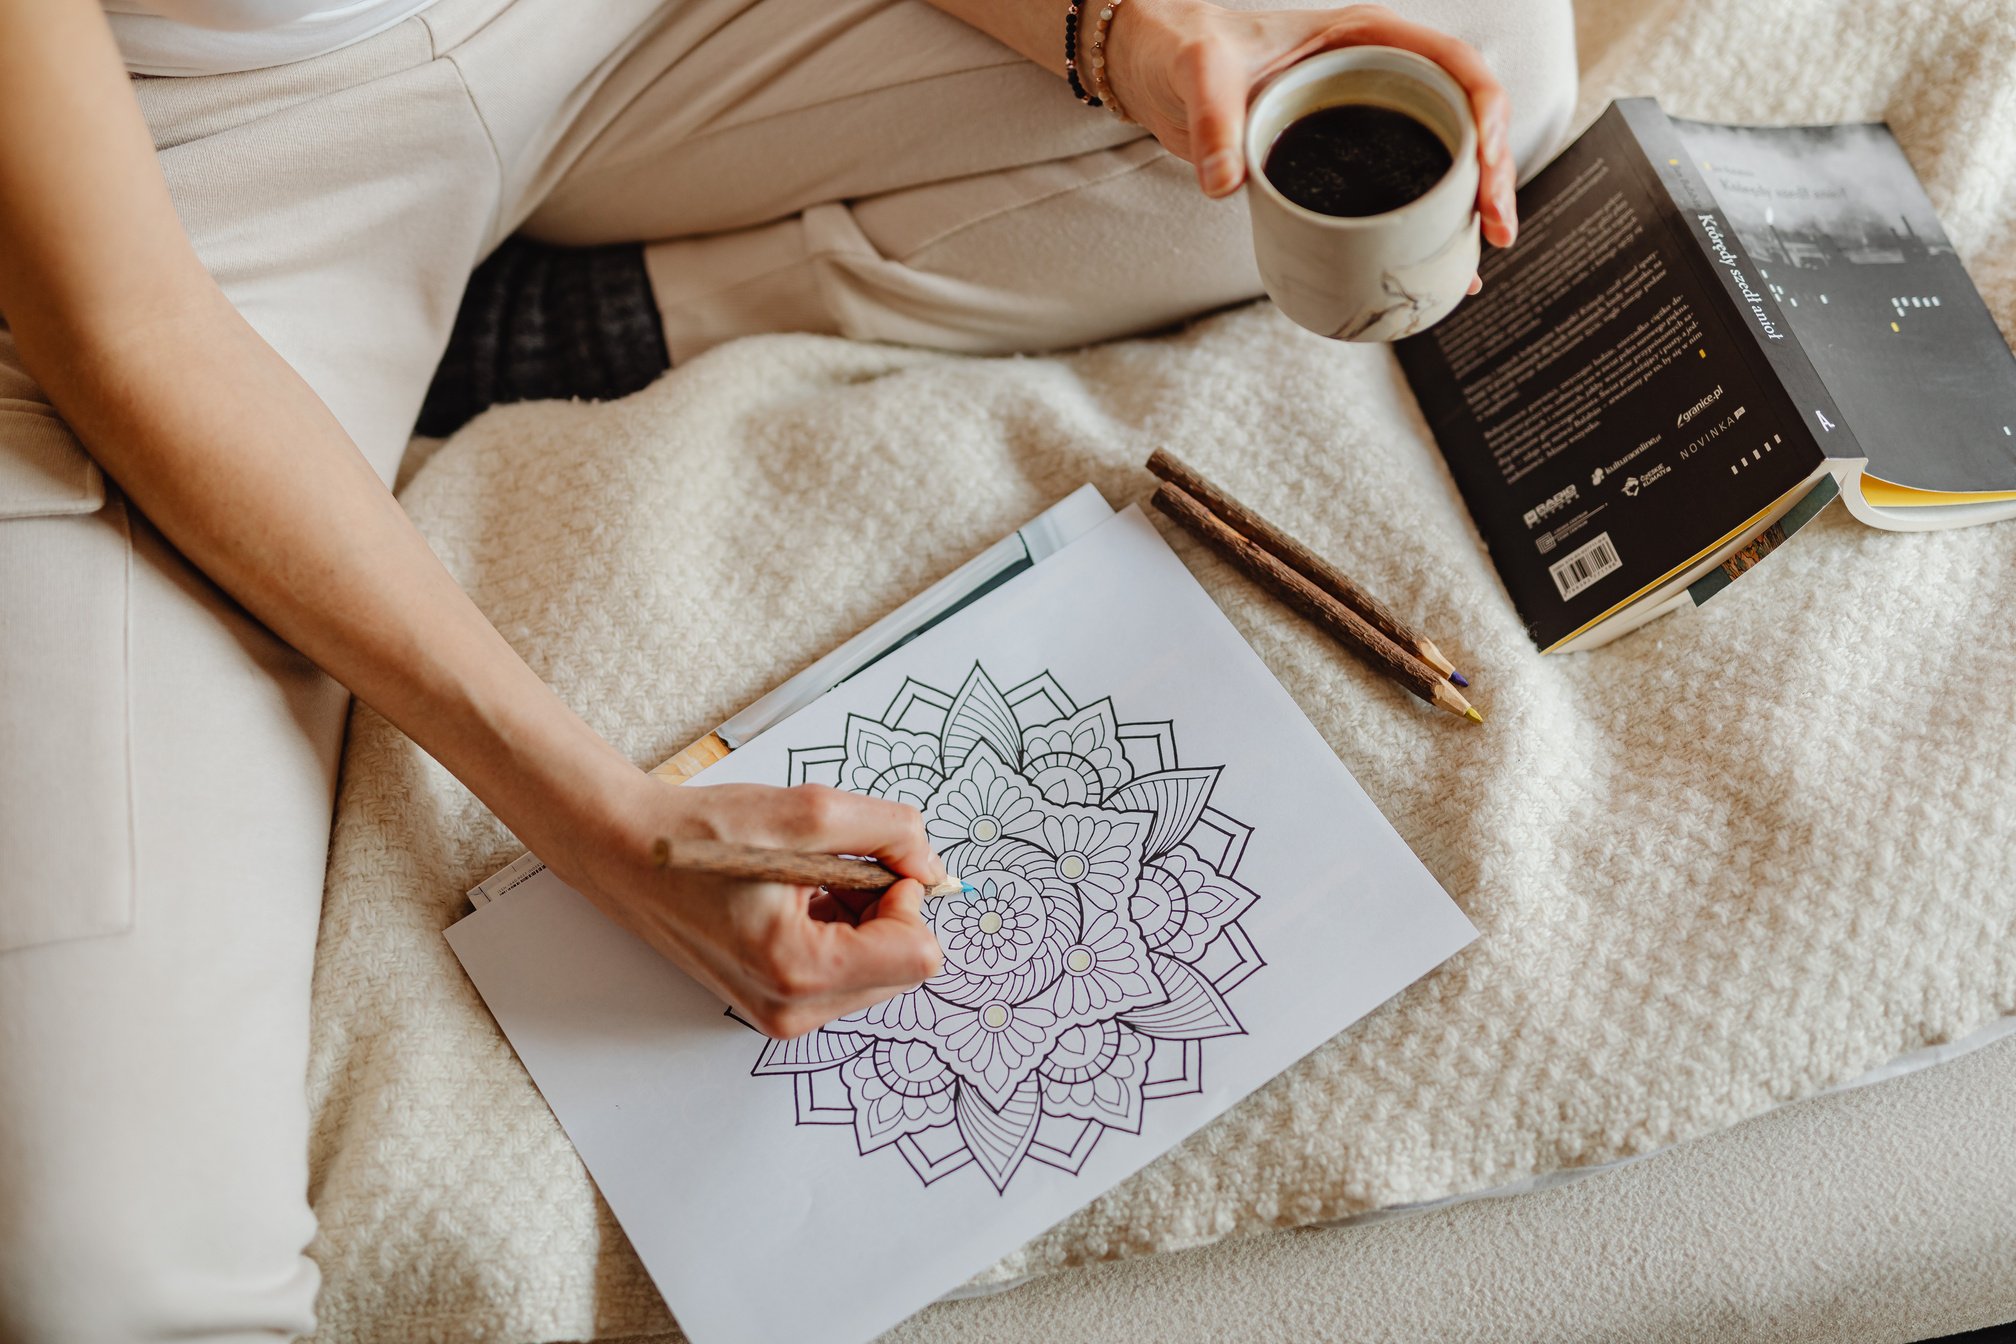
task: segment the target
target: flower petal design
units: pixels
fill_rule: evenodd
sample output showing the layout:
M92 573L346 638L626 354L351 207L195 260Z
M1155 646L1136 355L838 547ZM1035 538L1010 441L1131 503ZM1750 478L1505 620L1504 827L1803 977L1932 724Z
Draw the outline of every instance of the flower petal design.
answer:
M1052 804L1046 809L1033 840L1051 857L1057 877L1083 890L1097 890L1119 899L1129 894L1141 878L1141 849L1155 820L1152 814L1109 811Z
M1001 1107L1052 1049L1061 1027L1050 1010L1036 1004L1009 1004L995 999L976 1010L952 1009L941 1015L934 1030L936 1050L961 1077L962 1087L977 1091L991 1106Z
M1233 878L1251 828L1213 814L1229 845L1190 842L1212 798L1220 770L1179 765L1172 724L1123 724L1107 699L1026 728L993 676L976 664L955 695L907 680L880 718L850 714L842 746L803 749L839 766L839 784L858 793L913 802L939 851L970 888L926 904L924 915L944 951L944 967L927 984L852 1014L802 1039L765 1043L753 1073L792 1075L800 1124L851 1123L860 1152L897 1151L927 1186L971 1164L1002 1193L1027 1157L1075 1175L1106 1128L1139 1134L1146 1102L1199 1090L1204 1040L1243 1031L1222 990L1193 963L1209 962L1219 982L1231 988L1265 964L1238 923L1257 895ZM1072 705L1065 688L1043 674L1008 684L1045 691L1024 694L1023 707ZM1167 768L1138 776L1125 747L1150 740ZM1183 1078L1147 1077L1172 1050L1183 1060Z
M1027 729L1020 738L1026 775L1042 795L1054 803L1097 804L1134 777L1132 767L1125 753L1110 697L1083 708L1067 717Z
M1139 930L1116 899L1096 891L1084 894L1085 922L1080 941L1064 950L1062 975L1057 977L1042 1000L1061 1024L1073 1025L1108 1020L1124 1013L1164 1002L1169 995L1152 968L1150 954Z
M1175 871L1184 896L1181 909L1153 944L1161 951L1185 961L1195 961L1227 925L1237 921L1258 898L1256 893L1218 872L1187 846L1178 846L1155 865L1160 869Z
M1027 1153L1042 1115L1041 1083L1032 1075L998 1106L992 1106L975 1095L973 1089L963 1085L958 1089L954 1110L959 1131L975 1161L998 1192L1005 1192L1008 1182Z
M969 844L946 850L945 861L975 891L947 896L925 906L925 918L939 938L946 959L942 971L928 983L933 994L971 1009L995 999L1019 1003L1058 978L1066 949L1079 938L1082 926L1081 906L1073 887L1054 876L1052 860L1038 847L1009 838L986 846Z
M1045 1113L1090 1120L1131 1133L1140 1133L1145 1083L1152 1042L1125 1026L1110 1021L1099 1028L1074 1028L1077 1033L1100 1032L1096 1045L1085 1045L1069 1054L1070 1058L1086 1057L1098 1061L1097 1067L1064 1068L1054 1072L1048 1063L1040 1075L1043 1086L1042 1106ZM1053 1059L1080 1043L1077 1038L1061 1040Z
M1040 829L1045 801L1019 774L1006 765L990 743L980 742L970 748L961 765L949 776L923 806L927 834L942 848L963 843L988 844L1006 837L1027 838Z
M954 1121L956 1078L929 1048L915 1043L892 1044L885 1041L848 1059L839 1071L854 1109L854 1124L859 1151L866 1154L908 1135Z
M836 1065L860 1053L871 1044L867 1037L829 1028L822 1028L803 1036L787 1040L772 1039L767 1042L752 1071L754 1075L782 1074L819 1071Z
M926 986L917 988L844 1016L823 1031L831 1032L838 1028L855 1034L879 1039L908 1040L928 1039L946 1005L930 993L928 981Z
M846 757L840 783L850 792L905 802L921 808L944 782L940 742L933 736L892 728L864 716L849 714L846 724Z
M1119 1020L1145 1035L1172 1040L1200 1040L1245 1033L1222 994L1194 967L1161 954L1151 953L1148 959L1169 996L1164 1003L1130 1011Z
M1144 857L1150 860L1162 857L1188 836L1209 803L1222 767L1176 769L1139 777L1112 794L1106 802L1117 809L1153 813L1156 821L1144 844Z
M992 748L997 759L1012 769L1021 764L1021 732L1013 708L980 665L976 664L955 698L947 716L942 742L943 757L948 768L955 769L964 764L976 745L984 743Z

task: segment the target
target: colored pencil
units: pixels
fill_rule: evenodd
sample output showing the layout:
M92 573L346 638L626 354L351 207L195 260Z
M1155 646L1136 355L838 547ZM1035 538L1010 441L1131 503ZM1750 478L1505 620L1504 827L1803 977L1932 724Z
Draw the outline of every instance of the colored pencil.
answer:
M1280 557L1232 527L1180 487L1166 481L1155 492L1154 503L1163 512L1325 630L1379 674L1393 680L1425 702L1480 724L1484 718L1445 677L1396 643Z
M760 847L729 842L701 840L678 840L662 837L654 843L654 861L659 868L746 880L823 887L830 891L873 892L885 890L900 879L900 875L874 860ZM946 880L925 891L925 900L957 893L967 888L957 877L948 874Z
M1294 538L1282 532L1165 449L1158 449L1146 464L1153 475L1180 488L1235 529L1295 569L1397 645L1416 651L1421 659L1456 686L1468 687L1468 682L1432 641L1421 635L1358 584Z

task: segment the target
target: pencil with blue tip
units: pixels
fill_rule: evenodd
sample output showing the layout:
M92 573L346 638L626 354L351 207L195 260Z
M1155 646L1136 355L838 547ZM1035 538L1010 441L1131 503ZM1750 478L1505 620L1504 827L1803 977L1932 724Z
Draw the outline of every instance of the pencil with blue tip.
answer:
M654 860L658 868L750 881L773 882L797 886L823 887L830 892L868 893L884 891L901 879L901 875L874 860L705 840L678 840L662 837L654 843ZM972 890L950 872L943 881L925 890L925 900Z

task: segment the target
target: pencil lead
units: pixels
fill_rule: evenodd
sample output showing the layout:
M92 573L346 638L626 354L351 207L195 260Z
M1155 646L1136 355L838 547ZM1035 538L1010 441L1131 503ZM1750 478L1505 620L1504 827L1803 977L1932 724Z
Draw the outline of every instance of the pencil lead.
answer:
M1471 684L1465 676L1458 671L1452 670L1448 675L1449 680L1458 687L1467 689Z
M1479 710L1473 706L1466 711L1465 717L1474 722L1480 724L1484 722L1484 717Z

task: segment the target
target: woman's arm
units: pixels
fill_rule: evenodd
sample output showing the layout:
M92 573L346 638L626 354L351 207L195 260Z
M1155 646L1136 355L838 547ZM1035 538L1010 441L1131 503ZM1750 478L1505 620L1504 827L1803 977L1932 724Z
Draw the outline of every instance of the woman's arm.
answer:
M1409 49L1444 66L1468 91L1480 130L1480 205L1484 234L1494 245L1509 246L1516 235L1515 169L1509 150L1510 106L1505 91L1478 53L1460 40L1403 19L1377 4L1313 10L1244 11L1201 0L1125 0L1111 23L1107 72L1124 108L1174 154L1195 165L1204 192L1222 197L1239 188L1246 174L1241 146L1247 101L1258 84L1287 66L1330 47L1376 44ZM968 22L1061 76L1066 0L930 0L935 6ZM1084 32L1101 0L1085 0Z
M672 879L651 869L650 845L657 834L710 836L879 856L912 879L943 875L913 808L818 789L676 789L637 770L551 693L460 590L321 400L223 297L184 236L97 0L0 0L0 306L28 369L98 462L181 553L274 630L432 753L561 875L767 1029L791 1035L920 982L938 967L937 945L916 911L920 887L901 883L860 926L809 919L804 889Z

